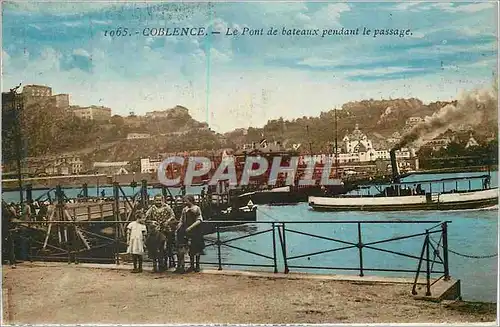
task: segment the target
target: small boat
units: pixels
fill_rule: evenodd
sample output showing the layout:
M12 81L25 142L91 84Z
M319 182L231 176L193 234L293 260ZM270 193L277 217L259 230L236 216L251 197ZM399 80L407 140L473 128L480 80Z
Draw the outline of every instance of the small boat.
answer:
M217 227L222 228L244 224L257 221L257 206L250 201L247 205L242 207L229 207L221 211L212 213L203 225L203 233L207 234L216 233Z

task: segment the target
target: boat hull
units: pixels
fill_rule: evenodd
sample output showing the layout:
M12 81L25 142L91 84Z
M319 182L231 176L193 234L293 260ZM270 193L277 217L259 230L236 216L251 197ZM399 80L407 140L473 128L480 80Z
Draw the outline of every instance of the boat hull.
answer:
M313 197L309 197L309 205L313 210L320 211L399 211L422 210L457 210L478 209L491 207L498 204L498 189L492 189L473 192L461 192L437 195L433 196L427 195L380 197Z
M287 190L281 191L257 191L243 194L233 197L232 201L244 206L251 200L254 204L263 205L277 205L296 204L302 202L307 202L310 196L318 196L325 193L318 185L314 187L306 187L302 188L292 187ZM335 185L326 187L329 195L338 195L345 194L353 189L342 185Z
M217 226L220 228L235 226L248 223L257 221L257 208L256 206L251 210L234 210L230 212L226 213L221 212L212 216L211 219L207 219L202 226L203 234L211 234L217 232ZM217 221L217 223L211 223L211 221Z

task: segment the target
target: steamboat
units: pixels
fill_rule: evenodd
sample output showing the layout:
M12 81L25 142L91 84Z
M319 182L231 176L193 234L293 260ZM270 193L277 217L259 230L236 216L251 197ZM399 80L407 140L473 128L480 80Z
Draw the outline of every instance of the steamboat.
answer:
M400 182L400 178L394 148L390 153L393 178L393 183L389 185L376 185L380 192L371 196L363 195L352 195L328 197L324 196L309 196L309 206L315 211L395 211L418 210L454 210L475 209L492 207L498 204L498 187L490 188L490 175L461 178L452 178L429 181ZM471 179L482 179L482 189L471 189ZM449 183L455 181L456 188L449 191L444 191L444 183ZM443 183L443 190L432 190L432 184ZM464 189L459 189L458 184L467 180L469 187ZM421 185L428 184L429 188L424 190Z

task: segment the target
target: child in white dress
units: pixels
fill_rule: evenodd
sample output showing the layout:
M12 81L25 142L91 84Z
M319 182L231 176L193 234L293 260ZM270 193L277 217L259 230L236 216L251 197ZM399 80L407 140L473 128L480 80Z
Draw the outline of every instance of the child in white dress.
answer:
M131 254L133 258L134 270L133 268L132 273L138 273L142 272L142 268L143 256L145 252L145 242L147 233L147 229L145 223L144 217L142 212L138 212L136 216L136 220L128 224L127 229L127 245L128 243L127 253Z

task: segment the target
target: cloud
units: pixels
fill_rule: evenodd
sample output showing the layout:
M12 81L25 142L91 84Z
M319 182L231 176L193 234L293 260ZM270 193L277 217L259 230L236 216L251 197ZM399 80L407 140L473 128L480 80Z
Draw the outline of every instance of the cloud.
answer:
M30 24L27 26L32 27L36 29L39 30L43 29L41 27L35 24Z
M74 55L90 58L91 56L87 51L81 48L77 49L76 48L73 52L73 56Z
M415 97L428 101L453 99L460 90L491 83L491 71L496 65L495 15L476 6L465 8L463 4L441 5L430 3L401 3L396 5L409 10L386 12L395 5L382 4L293 2L253 3L212 3L212 12L208 12L208 4L198 5L177 4L176 20L167 19L169 5L106 5L99 8L91 6L62 7L58 4L28 5L23 9L7 5L3 19L3 76L6 89L21 82L51 85L57 93L69 93L73 103L82 105L99 104L110 106L116 114L127 114L132 110L139 114L180 104L188 107L195 118L208 121L224 131L234 128L265 124L267 120L281 116L289 118L314 115L349 101L375 98ZM103 30L108 26L128 26L132 30L161 26L213 26L218 29L251 27L267 29L272 26L276 28L329 28L366 26L411 27L414 36L402 38L340 37L323 38L270 36L254 37L211 35L204 37L104 37ZM67 17L53 18L60 11ZM411 10L427 10L420 15Z
M455 6L444 6L441 8L445 11L452 12L456 12L473 13L489 9L493 9L495 8L495 4L491 2L484 2L482 3L478 3L462 4Z
M99 11L106 9L117 7L117 3L107 2L58 2L56 3L48 1L41 1L34 2L7 2L3 4L6 9L17 12L40 13L50 14L59 16L70 15Z
M215 62L222 63L226 63L230 61L232 56L231 54L223 53L214 48L211 48L210 51L210 60Z
M331 28L341 26L340 19L342 14L351 10L350 6L345 3L336 3L327 5L325 9L319 10L313 14L310 20L312 25L322 28Z
M65 21L67 22L62 22L63 25L69 27L76 27L84 25L82 21Z
M315 57L311 57L304 59L300 60L297 64L299 65L303 65L313 67L330 67L341 63L343 62L336 59L331 59Z
M382 76L397 73L420 72L425 71L425 68L398 67L393 67L376 68L370 69L357 69L351 70L341 73L342 75L349 76L356 76L360 75L365 76Z
M409 2L405 3L400 3L389 9L391 10L402 11L411 11L415 12L424 11L436 10L441 11L452 13L474 13L489 9L493 9L495 6L493 2L484 2L464 4L454 4L446 2L429 3L423 2Z
M92 24L103 25L111 25L112 23L112 21L110 20L100 20L92 19L91 22Z

